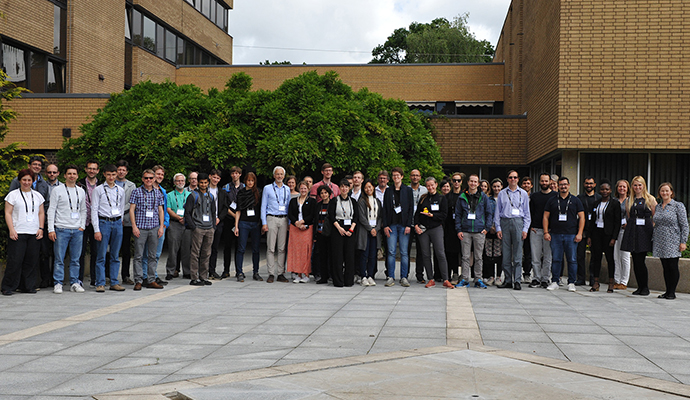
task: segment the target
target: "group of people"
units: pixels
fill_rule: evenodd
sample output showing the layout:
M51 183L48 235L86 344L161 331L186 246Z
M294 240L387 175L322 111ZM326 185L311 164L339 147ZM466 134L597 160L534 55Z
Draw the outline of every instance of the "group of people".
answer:
M166 172L161 165L143 171L140 186L127 179L129 164L123 160L103 167L104 182L97 179L101 168L96 160L86 163L86 177L78 182L79 170L74 164L64 167L64 183L60 182L58 166L50 163L42 177L43 158L31 157L28 168L20 171L5 199L5 213L10 235L2 295L11 295L17 291L35 293L37 288L53 286L53 292L62 294L67 272L71 292L84 292L85 254L90 249L90 282L97 292L104 292L109 279L109 291L125 291L124 285L134 285L134 290L163 288L170 280L181 276L197 287L211 285L211 280L229 278L233 259L237 281L246 280L243 265L248 242L252 245L252 280L262 281L259 268L261 234L266 234L268 281L307 283L312 275L318 284L332 283L334 287L374 286L379 256L385 258L385 286L410 286L410 249L414 241L417 251L414 278L429 289L439 283L443 288L495 286L519 290L524 279L530 286L558 290L564 261L568 262L568 291L585 284L585 246L591 249L590 291L599 291L602 253L608 261L608 291L627 288L631 257L639 288L632 294L649 295L645 255L650 251L662 261L667 290L661 297L673 300L679 277L678 262L688 237L688 220L684 205L674 200L673 185L664 182L659 188L660 205L648 192L643 177L618 181L614 189L609 181L600 182L598 195L593 177L584 180L585 193L573 197L568 178L540 174L538 190L532 193L532 180L510 170L505 189L501 179L483 180L476 174L455 173L438 183L434 177L423 178L418 170L410 171L410 185L403 184L404 170L380 171L375 182L359 171L332 183L333 167L327 163L321 167L322 180L315 183L310 176L299 181L279 166L273 169L273 182L259 189L256 174L231 167L229 184L220 187L221 171L178 173L173 176L174 189L168 192L162 186ZM164 242L168 243L165 281L156 273ZM216 267L219 248L224 250L223 272L219 275ZM66 272L64 263L68 248L70 261ZM396 278L397 253L400 267Z

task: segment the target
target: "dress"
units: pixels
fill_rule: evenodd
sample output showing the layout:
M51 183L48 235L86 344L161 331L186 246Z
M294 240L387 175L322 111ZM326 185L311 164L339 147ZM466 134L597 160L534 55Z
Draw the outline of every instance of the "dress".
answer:
M688 222L686 209L683 203L672 200L664 207L660 204L656 205L654 219L653 246L653 256L661 258L674 258L681 257L681 253L679 249L679 245L686 242L688 237Z
M630 214L621 245L621 250L634 253L651 252L652 250L653 225L652 220L652 213L650 209L646 207L644 198L635 198L632 206L630 210ZM644 219L644 225L638 225L638 218Z

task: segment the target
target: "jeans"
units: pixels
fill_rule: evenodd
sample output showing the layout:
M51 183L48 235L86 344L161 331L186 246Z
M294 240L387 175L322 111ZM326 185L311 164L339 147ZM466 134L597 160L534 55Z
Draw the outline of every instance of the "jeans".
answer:
M157 246L156 257L156 265L160 258L164 244L165 240L166 231L164 229L163 235L159 238ZM142 263L143 275L143 280L147 282L148 276L148 261L147 257L143 257ZM143 251L143 254L148 254L148 244L146 244ZM157 271L157 267L154 267L154 281L158 276ZM156 237L157 233L158 228L156 228Z
M120 283L118 279L120 266L119 253L122 242L123 230L122 220L112 221L108 221L103 219L99 219L99 228L102 235L102 239L98 245L98 252L96 264L96 286L105 286L105 272L106 254L110 245L110 273L111 287Z
M408 275L409 265L409 260L408 245L410 237L410 234L404 234L405 229L406 227L402 225L392 225L389 227L391 230L390 235L387 239L388 254L387 259L388 277L395 278L396 245L397 244L400 250L401 256L401 264L400 277L403 278Z
M552 282L559 282L562 270L564 252L567 258L568 266L568 283L575 283L577 276L577 250L578 244L574 240L576 236L575 234L552 234L551 237L552 265Z
M243 261L248 239L251 235L252 251L253 273L258 273L259 269L260 251L261 223L257 222L241 221L238 222L239 234L237 244L235 265L236 275L243 274ZM234 233L230 232L228 233L234 235Z
M362 278L367 277L373 278L375 273L377 261L377 238L367 233L366 249L361 252L360 265L360 275Z
M474 242L474 265L473 265L475 280L481 280L483 272L483 259L485 239L486 239L485 235L480 232L476 233L464 232L462 242L462 278L469 282L471 277L470 264L470 258L471 254L470 249Z
M95 285L96 269L96 263L98 252L99 242L94 239L94 230L92 225L87 225L85 230L83 231L82 250L80 258L80 263L79 280L83 282L86 268L85 259L87 247L90 251L90 258L89 265L90 281L92 285Z
M70 250L70 260L69 269L70 285L80 282L79 277L80 265L79 260L82 250L83 236L83 232L78 229L65 229L55 227L56 239L54 245L54 254L55 260L54 265L53 278L54 282L62 284L64 280L64 259L68 246Z

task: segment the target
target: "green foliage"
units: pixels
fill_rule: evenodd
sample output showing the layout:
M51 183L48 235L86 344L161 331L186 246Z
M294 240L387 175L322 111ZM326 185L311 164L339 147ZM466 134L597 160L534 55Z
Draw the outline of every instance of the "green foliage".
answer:
M293 64L289 61L280 61L282 62L274 61L272 62L267 59L265 62L259 62L259 65L291 65Z
M282 165L290 173L300 176L307 172L318 170L323 162L331 163L337 172L362 171L373 177L380 170L399 166L405 169L418 168L425 175L442 176L440 151L431 134L431 125L425 116L409 111L404 101L386 99L365 89L355 92L332 71L320 76L313 71L285 81L276 91L251 91L251 77L244 73L234 74L227 82L223 91L212 89L206 95L193 85L178 86L169 82L158 84L147 82L136 85L128 91L113 96L107 105L95 115L93 121L82 126L83 136L66 141L57 157L63 162L73 162L82 165L90 158L95 158L103 164L125 159L131 163L131 176L140 176L141 170L156 164L165 165L168 175L193 169L227 168L232 165L253 166L259 174L270 176L275 165Z
M469 29L467 21L470 14L466 13L455 17L451 23L446 18L438 18L427 24L413 22L408 29L402 28L396 29L383 45L378 45L372 52L373 58L371 63L440 63L491 62L494 52L492 45L486 40L478 41Z

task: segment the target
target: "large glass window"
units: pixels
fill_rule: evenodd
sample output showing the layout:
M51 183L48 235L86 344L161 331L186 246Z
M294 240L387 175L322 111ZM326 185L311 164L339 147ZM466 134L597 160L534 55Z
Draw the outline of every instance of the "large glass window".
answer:
M143 41L142 45L144 48L154 52L156 51L155 41L156 39L156 23L148 17L143 16Z
M195 50L196 46L192 43L186 40L185 45L185 57L184 64L187 65L193 65L195 64L194 59L195 61Z
M53 53L54 54L64 58L66 49L66 11L62 8L54 4L54 20Z
M39 93L43 93L46 89L46 56L43 54L35 52L31 52L31 64L29 80L29 88L32 92Z
M49 61L48 64L48 76L46 92L49 93L60 93L64 92L64 70L63 65Z
M132 28L133 42L137 45L142 46L142 16L140 12L136 10L132 10Z
M156 53L159 57L164 58L165 54L165 29L162 25L157 25L156 48Z
M15 45L6 43L2 43L2 68L8 76L8 80L18 86L24 87L35 93L57 92L61 93L65 93L64 62L56 59L48 59L52 56L48 53L34 51L19 44Z
M176 47L177 39L175 34L169 30L166 30L165 35L165 58L172 62L175 62L176 51Z
M3 43L2 48L2 65L3 69L7 75L9 81L14 83L18 86L26 86L27 77L25 53L22 49L9 45Z

